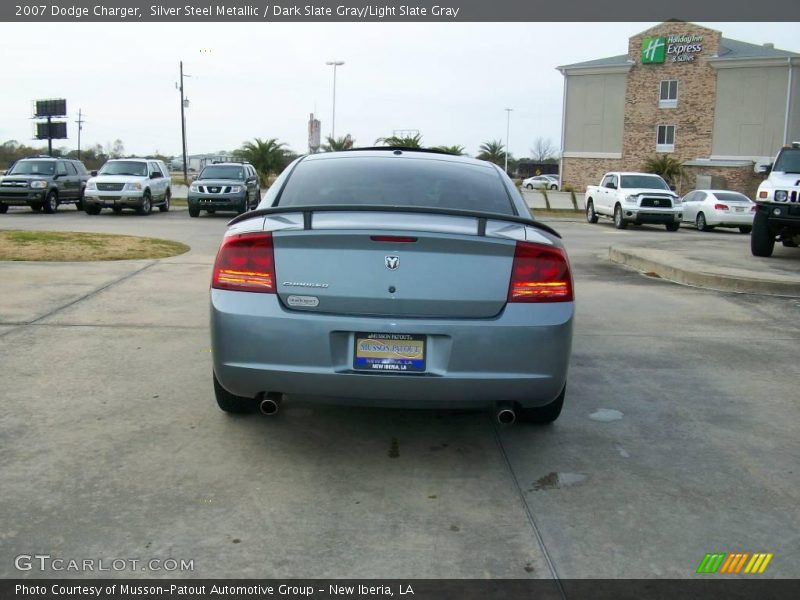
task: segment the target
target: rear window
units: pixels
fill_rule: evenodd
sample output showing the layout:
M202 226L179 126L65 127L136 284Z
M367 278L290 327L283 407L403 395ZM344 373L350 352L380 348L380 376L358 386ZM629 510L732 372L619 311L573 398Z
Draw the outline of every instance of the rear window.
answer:
M291 174L279 200L279 206L354 205L426 207L478 211L510 215L515 214L509 197L500 177L494 168L453 162L389 156L385 157L355 157L301 161Z
M715 195L717 199L721 201L734 202L750 202L749 198L740 193L730 192L717 192L713 195Z

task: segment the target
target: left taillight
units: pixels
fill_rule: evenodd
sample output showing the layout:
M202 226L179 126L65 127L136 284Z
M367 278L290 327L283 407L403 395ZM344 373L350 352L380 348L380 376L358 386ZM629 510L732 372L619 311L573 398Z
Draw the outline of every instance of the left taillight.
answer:
M517 242L516 245L508 293L508 302L562 302L574 300L572 277L568 259L564 249L527 242Z
M218 289L265 293L275 293L276 289L273 244L272 234L268 232L256 232L229 236L224 239L217 254L213 272L211 287Z

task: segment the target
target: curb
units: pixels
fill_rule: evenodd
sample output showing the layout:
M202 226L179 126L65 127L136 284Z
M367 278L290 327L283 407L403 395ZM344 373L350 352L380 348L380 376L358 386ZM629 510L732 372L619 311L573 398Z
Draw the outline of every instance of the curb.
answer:
M657 258L649 258L641 255L633 248L612 247L609 250L609 258L612 262L630 267L641 272L653 273L666 280L676 283L718 291L775 296L786 297L800 297L800 281L785 281L772 279L737 276L717 272L701 271L689 266L676 266L668 261L670 252L656 251L663 255ZM681 261L687 263L691 261Z

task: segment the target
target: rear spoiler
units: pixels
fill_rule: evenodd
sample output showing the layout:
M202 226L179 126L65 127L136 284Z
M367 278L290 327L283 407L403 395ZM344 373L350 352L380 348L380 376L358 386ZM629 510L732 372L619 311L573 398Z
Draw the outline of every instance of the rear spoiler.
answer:
M529 217L466 210L431 207L360 205L310 205L308 206L280 206L263 208L241 214L230 221L228 226L256 217L288 213L303 213L304 229L311 229L312 214L316 212L379 212L402 213L431 214L448 216L469 217L478 219L478 234L484 236L486 229L487 220L497 220L523 224L549 233L561 239L560 234L550 227Z

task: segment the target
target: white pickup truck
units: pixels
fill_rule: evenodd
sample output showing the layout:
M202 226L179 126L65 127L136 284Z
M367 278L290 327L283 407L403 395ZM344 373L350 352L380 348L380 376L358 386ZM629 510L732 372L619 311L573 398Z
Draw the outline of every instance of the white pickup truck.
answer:
M609 172L604 175L599 186L587 186L585 197L586 217L588 222L596 223L601 215L612 218L617 229L625 229L629 223L640 224L664 224L669 231L678 231L682 217L682 206L680 198L659 175L630 172Z

